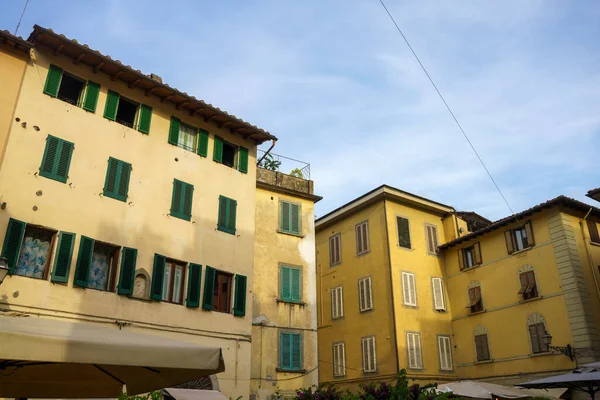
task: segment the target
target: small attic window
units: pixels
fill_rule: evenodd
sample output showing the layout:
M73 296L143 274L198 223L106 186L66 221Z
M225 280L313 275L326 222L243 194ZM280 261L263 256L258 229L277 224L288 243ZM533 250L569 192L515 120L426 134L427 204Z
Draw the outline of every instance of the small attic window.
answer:
M62 78L58 92L57 96L59 99L76 106L78 105L85 83L82 81L66 73L63 73Z
M235 168L235 161L237 150L237 146L234 145L230 143L224 141L223 144L222 163L232 168Z
M138 104L127 99L122 96L119 101L118 106L116 117L116 122L132 128L134 127L136 115L137 114Z

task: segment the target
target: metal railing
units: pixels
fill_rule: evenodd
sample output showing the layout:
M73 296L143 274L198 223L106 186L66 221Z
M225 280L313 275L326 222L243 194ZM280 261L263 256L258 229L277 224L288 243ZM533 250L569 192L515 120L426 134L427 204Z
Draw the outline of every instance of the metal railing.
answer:
M258 166L267 169L274 171L285 173L285 174L295 176L303 179L310 180L310 172L311 174L310 164L302 161L276 154L271 152L265 158ZM259 149L258 152L257 159L261 159L265 152L265 151Z

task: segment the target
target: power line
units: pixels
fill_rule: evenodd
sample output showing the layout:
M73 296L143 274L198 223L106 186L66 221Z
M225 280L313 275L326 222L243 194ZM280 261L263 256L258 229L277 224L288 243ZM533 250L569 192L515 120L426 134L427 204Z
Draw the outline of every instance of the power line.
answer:
M383 0L379 0L383 7L410 50L417 61L440 98L460 130L486 172L512 214L515 214L503 193L488 169L469 138L452 110L431 77L402 31L386 6Z
M16 36L20 25L29 2L29 0L26 0L26 2L19 20L17 25L15 31L14 35Z

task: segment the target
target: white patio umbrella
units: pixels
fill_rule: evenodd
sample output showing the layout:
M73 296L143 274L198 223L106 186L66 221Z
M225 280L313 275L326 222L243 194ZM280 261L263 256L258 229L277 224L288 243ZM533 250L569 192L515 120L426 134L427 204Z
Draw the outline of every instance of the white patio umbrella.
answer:
M600 389L600 369L596 367L587 367L585 366L574 370L570 373L536 380L515 385L520 387L541 389L552 388L567 388L588 393L593 400L596 394ZM599 363L586 364L589 365L600 365Z

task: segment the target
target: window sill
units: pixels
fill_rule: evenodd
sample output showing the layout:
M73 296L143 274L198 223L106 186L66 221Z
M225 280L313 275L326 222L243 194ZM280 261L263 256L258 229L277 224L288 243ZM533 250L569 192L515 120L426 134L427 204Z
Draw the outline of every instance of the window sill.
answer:
M305 374L307 371L304 369L295 369L279 368L280 367L276 368L277 373L278 372L291 373Z
M475 312L472 312L468 314L471 316L482 314L486 312L488 310L484 309L483 310Z
M287 235L296 237L303 238L305 237L305 235L293 233L291 232L286 232L279 229L277 231L278 233Z
M118 201L124 202L125 203L126 201L126 197L125 199L117 197L117 196L110 193L103 192L103 196L106 197L114 199ZM174 216L171 214L170 214L170 215Z
M294 305L305 306L306 304L306 303L302 301L298 301L286 300L278 298L276 301L278 303L285 303Z
M418 310L419 309L418 305L412 305L402 304L403 308Z
M231 235L235 236L235 231L228 230L225 228L221 227L217 227L217 230Z
M373 308L369 308L371 309L360 310L358 311L362 314L364 314L368 313L373 312Z
M341 261L335 264L330 264L330 268L332 268L336 267L341 266Z
M492 363L495 361L492 359L489 360L477 361L474 363L475 365L486 364Z
M414 248L410 247L405 247L398 244L396 244L396 246L397 248L402 249L408 251L412 251L410 252L414 251Z
M599 246L600 248L600 243L596 242L590 241L590 244L593 246Z
M360 257L366 255L370 253L370 250L367 250L361 253L357 253L357 257Z
M461 272L466 272L471 271L480 267L484 264L481 263L470 267L466 267L461 270Z
M169 215L172 217L176 218L186 221L190 222L189 221L191 220L191 216L187 216L177 215L170 213Z
M521 304L523 304L532 302L543 299L544 297L539 295L538 296L533 298L527 299L523 299L518 302Z
M528 247L521 250L516 251L510 254L511 255L518 255L525 254L525 253L533 248L533 246L529 247Z
M548 352L533 353L529 354L529 357L539 357L546 356L557 355L551 351L546 351Z

